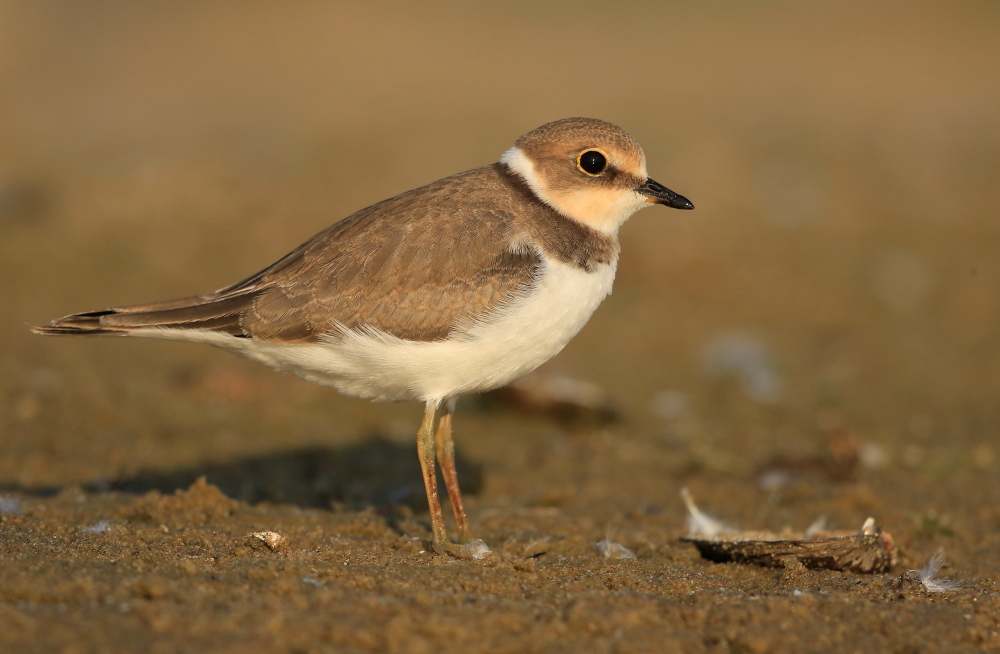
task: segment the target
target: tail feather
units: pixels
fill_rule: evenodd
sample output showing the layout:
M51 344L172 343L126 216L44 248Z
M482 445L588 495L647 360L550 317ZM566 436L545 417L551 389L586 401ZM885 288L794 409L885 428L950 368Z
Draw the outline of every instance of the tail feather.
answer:
M221 297L205 296L196 296L157 303L85 312L71 315L52 321L49 325L31 326L32 332L45 335L124 335L134 330L154 328L219 331L236 336L245 336L240 324L241 314L251 307L256 292L248 292Z

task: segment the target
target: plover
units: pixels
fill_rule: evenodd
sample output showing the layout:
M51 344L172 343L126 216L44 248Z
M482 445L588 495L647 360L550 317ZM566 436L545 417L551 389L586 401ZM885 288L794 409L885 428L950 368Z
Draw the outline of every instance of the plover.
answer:
M459 395L496 389L526 374L557 354L577 334L612 288L619 254L617 231L627 218L650 203L693 210L692 202L647 177L645 155L637 142L616 125L595 119L571 118L548 123L520 137L498 162L442 179L365 208L327 228L264 270L220 290L181 299L74 314L32 329L44 335L131 335L210 344L352 396L378 401L416 400L426 404L416 443L430 510L433 550L457 556L473 556L486 549L480 541L473 541L455 473L451 418ZM446 533L436 480L435 457L440 464L459 533L457 544Z

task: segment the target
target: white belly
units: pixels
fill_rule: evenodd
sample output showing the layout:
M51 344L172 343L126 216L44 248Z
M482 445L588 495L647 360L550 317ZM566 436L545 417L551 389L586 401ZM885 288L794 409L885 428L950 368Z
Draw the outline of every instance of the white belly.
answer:
M484 322L469 324L445 341L427 342L406 341L386 334L350 332L346 337L308 344L280 344L233 337L219 332L153 329L132 331L132 335L201 342L215 345L311 382L334 387L344 394L374 400L412 400L431 401L496 388L521 377L556 355L581 329L605 297L611 292L616 262L589 273L574 266L548 260L530 292Z

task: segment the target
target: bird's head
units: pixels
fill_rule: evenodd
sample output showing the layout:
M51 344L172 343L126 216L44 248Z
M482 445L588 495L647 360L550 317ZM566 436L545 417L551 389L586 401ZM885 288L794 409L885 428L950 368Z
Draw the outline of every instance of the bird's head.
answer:
M590 118L569 118L546 124L520 137L501 159L501 163L520 176L539 199L566 216L604 233L614 234L625 220L638 210L652 203L683 209L693 209L693 203L647 177L645 156L639 144L620 128L610 123Z

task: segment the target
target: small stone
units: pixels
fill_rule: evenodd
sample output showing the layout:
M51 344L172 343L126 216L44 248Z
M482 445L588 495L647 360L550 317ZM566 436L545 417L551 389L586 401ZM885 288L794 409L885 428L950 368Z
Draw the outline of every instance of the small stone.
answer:
M23 509L20 502L16 498L0 496L0 514L7 514L17 516L23 515Z
M85 533L101 534L108 533L111 529L111 523L107 520L100 520L97 524L87 527L82 530L84 534Z
M259 550L267 549L271 551L278 551L284 548L287 544L287 538L276 532L270 531L254 532L247 537L248 544L252 549Z

